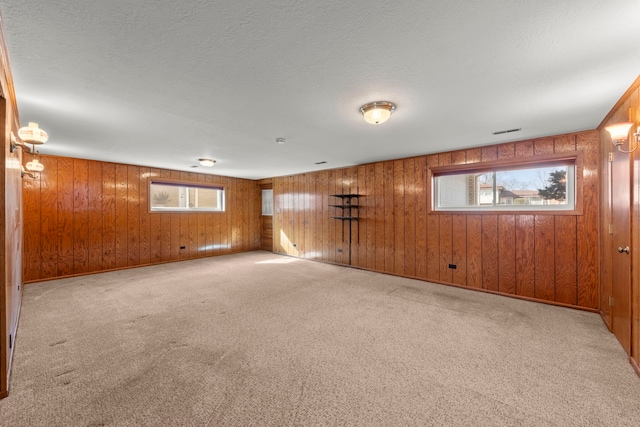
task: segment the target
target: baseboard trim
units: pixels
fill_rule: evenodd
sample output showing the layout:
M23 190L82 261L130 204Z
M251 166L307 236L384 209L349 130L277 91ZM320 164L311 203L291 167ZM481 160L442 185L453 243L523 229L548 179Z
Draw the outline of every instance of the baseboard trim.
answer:
M640 376L640 366L636 360L632 357L629 358L629 359L632 366L638 376Z
M117 271L125 270L142 267L146 267L171 263L187 261L206 258L213 258L221 256L264 250L260 248L254 248L256 249L232 251L213 255L193 257L147 263L113 268L72 274L29 280L24 282L25 285L62 279L72 278Z
M458 288L472 291L476 291L514 298L517 299L557 306L595 313L599 313L600 312L599 308L594 308L569 304L530 297L480 288L470 287L443 281L439 281L427 279L420 277L401 274L390 273L388 272L340 263L318 259L306 258L283 253L275 252L274 250L274 254L286 256L310 261L323 263L373 272L397 277L401 277Z
M608 316L603 315L602 311L601 313L600 311L600 315L605 325L610 332L612 331L611 324Z

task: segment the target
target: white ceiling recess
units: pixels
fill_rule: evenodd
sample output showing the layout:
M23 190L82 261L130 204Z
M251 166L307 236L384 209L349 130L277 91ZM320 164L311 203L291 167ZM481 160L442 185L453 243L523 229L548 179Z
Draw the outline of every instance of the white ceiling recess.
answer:
M557 134L595 128L640 72L640 2L627 0L571 0L403 1L373 0L329 1L167 0L0 0L22 124L35 120L51 137L41 149L43 153L256 179ZM386 124L367 125L358 110L363 103L380 100L395 102L398 108ZM214 168L193 167L204 156L218 160ZM515 128L523 130L498 136L491 132ZM274 144L277 137L287 138L284 145Z

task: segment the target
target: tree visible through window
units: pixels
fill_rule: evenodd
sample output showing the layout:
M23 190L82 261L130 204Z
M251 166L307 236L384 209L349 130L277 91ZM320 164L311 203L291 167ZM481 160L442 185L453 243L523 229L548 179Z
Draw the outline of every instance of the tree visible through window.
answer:
M544 188L538 190L539 194L546 200L556 200L562 202L566 200L566 177L567 173L566 170L557 170L549 174L548 183Z
M458 172L447 169L445 173L434 175L434 209L438 210L535 209L553 210L574 209L575 203L575 165L570 162L539 167L533 163L522 166L502 167L493 170L485 168L477 172L463 170Z

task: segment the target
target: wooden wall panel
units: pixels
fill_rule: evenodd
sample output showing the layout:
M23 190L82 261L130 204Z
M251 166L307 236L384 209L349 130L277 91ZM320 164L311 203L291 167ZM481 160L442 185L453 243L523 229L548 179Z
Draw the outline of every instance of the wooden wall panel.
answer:
M456 265L456 268L452 270L452 283L464 286L467 286L467 215L452 215L452 263Z
M549 215L536 215L534 220L535 228L535 297L547 301L555 301L555 248L554 250L555 234L554 217Z
M498 271L498 290L503 293L510 294L516 294L516 215L500 215L498 218L498 258L499 262Z
M127 166L127 173L126 184L127 194L125 199L127 215L127 266L133 266L140 265L140 234L139 193L139 166Z
M475 288L482 288L482 215L467 215L467 286Z
M434 215L427 215L426 237L427 259L427 273L426 278L431 281L440 281L440 253L441 249L440 240L440 221L438 216ZM431 155L426 157L426 163L427 167L431 167L438 166L439 159L437 155ZM426 186L430 184L425 181ZM431 203L428 199L426 203Z
M415 226L416 246L416 252L415 257L416 261L416 277L427 279L427 205L429 202L427 198L426 169L426 158L422 156L415 158L414 164L415 190L415 198L416 222Z
M539 139L375 163L347 168L306 173L297 176L274 178L274 194L283 213L283 221L274 233L295 237L302 250L300 256L310 251L321 254L316 258L341 264L348 263L347 247L342 241L342 223L327 218L336 214L328 205L336 202L327 195L348 191L361 193L358 229L360 241L353 249L354 265L362 268L443 283L448 283L510 295L592 309L598 305L597 221L598 177L597 132L591 131ZM443 214L429 212L427 168L439 166L529 157L538 154L575 151L582 151L585 170L583 181L584 215L512 213ZM315 210L306 205L305 193L313 193L316 200L324 199ZM304 228L314 221L327 227L320 232L307 233ZM449 264L456 264L456 269L449 268ZM298 208L305 213L299 216Z
M583 215L577 218L577 256L578 264L577 268L578 274L577 282L578 286L578 305L595 309L600 306L599 270L590 266L599 262L599 247L593 243L599 239L598 227L594 226L600 222L598 206L599 175L601 171L599 157L599 134L592 132L583 132L576 135L576 146L578 150L584 153L583 196Z
M103 237L103 220L102 216L103 186L103 179L102 168L100 162L90 161L88 163L88 202L87 200L88 213L87 217L89 226L88 235L88 247L89 255L87 271L92 272L100 271L102 269Z
M439 253L439 280L451 283L453 279L452 271L449 267L449 265L452 261L453 247L453 238L452 215L439 215L439 244L440 248Z
M88 162L85 160L73 159L73 188L74 192L73 197L74 201L73 208L73 217L72 221L73 231L73 272L78 273L88 271L88 254L89 250L88 243L89 224L88 211Z
M127 189L128 179L128 165L116 164L115 187L116 185L115 206L115 264L116 268L122 268L128 266L128 250L127 243L128 222L127 218L128 212L128 203L127 199L128 195Z
M499 277L498 266L499 262L498 251L498 215L482 215L482 222L482 276L483 288L494 291L499 291Z
M405 254L405 216L407 215L404 209L405 197L404 168L404 164L403 160L397 160L393 162L393 172L392 176L393 188L393 196L394 200L393 209L394 228L393 232L394 236L393 250L392 255L394 258L394 265L393 272L400 275L404 274Z
M572 216L559 216L555 218L554 241L556 245L554 249L555 267L555 301L572 305L577 305L577 241L576 218Z
M28 210L23 210L23 232L24 240L29 240L34 242L34 247L24 248L23 255L24 280L39 280L42 276L42 268L43 260L40 252L34 249L41 246L41 230L42 220L40 195L41 175L40 173L34 178L23 179L23 187L25 190L23 196L23 204L26 206L32 206L35 208Z
M60 276L70 275L74 273L74 260L73 256L74 246L73 233L74 193L73 170L73 159L61 158L58 161L58 184L57 201L58 217L57 237L58 242L57 273Z
M102 250L102 270L108 270L116 268L116 191L117 187L116 182L116 165L112 163L101 163L102 175ZM43 189L42 194L43 199L57 193L56 189ZM58 273L45 275L42 277L57 277ZM58 160L53 157L43 157L43 159L51 159L53 162ZM57 248L53 255L57 257ZM25 244L30 244L30 242L25 242ZM57 174L57 166L55 170Z
M535 234L535 225L534 221L535 217L532 215L517 215L516 222L515 271L516 276L515 289L517 295L534 298L535 294Z
M138 188L139 198L138 207L139 229L139 265L146 265L151 263L151 220L149 212L149 186L143 181L145 177L150 176L151 170L147 167L139 167L139 184Z
M136 166L41 155L41 161L46 167L38 181L23 182L24 210L39 221L33 221L40 231L37 237L28 227L24 240L25 250L24 277L26 282L148 264L258 249L260 245L260 217L259 188L256 181L164 170ZM227 211L212 213L149 213L149 180L155 177L170 178L192 182L208 182L226 185ZM36 258L40 260L37 264L30 261Z
M404 177L403 181L404 195L404 208L399 217L404 219L404 275L409 276L416 276L416 218L417 214L416 203L416 196L415 163L414 158L404 159Z

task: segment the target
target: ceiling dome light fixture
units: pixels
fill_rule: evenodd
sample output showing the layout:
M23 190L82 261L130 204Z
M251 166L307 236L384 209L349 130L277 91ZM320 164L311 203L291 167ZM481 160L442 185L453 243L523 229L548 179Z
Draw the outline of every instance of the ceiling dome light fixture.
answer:
M200 164L205 167L212 167L216 162L217 161L212 159L206 158L200 158L199 161Z
M384 101L376 101L364 105L360 108L360 112L363 114L365 122L372 124L380 124L385 122L389 119L391 115L396 109L396 105L390 102Z

